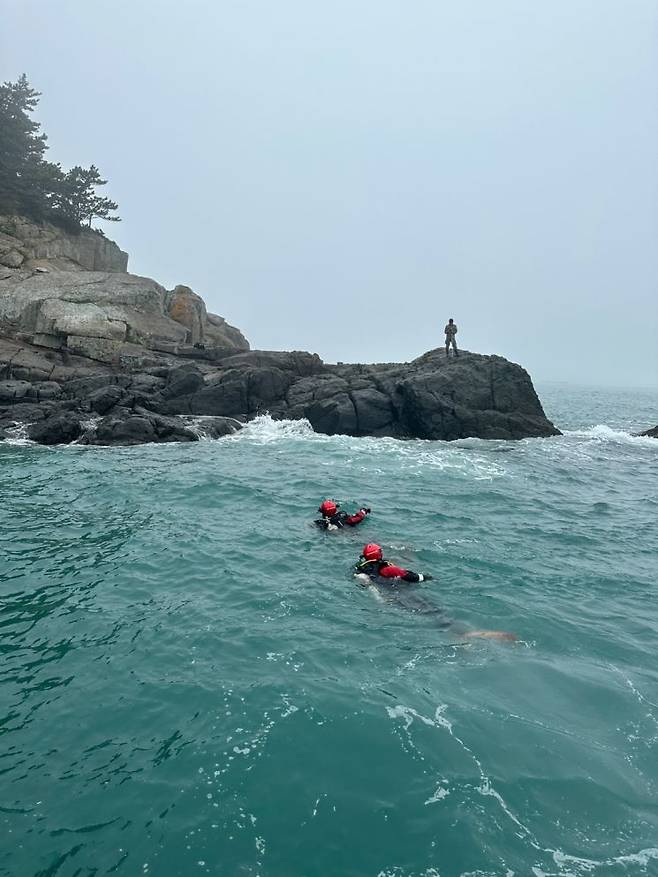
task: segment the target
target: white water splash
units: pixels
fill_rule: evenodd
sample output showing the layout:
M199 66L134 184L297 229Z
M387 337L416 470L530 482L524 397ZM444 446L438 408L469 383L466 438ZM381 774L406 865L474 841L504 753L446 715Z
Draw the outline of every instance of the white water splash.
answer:
M644 447L658 450L658 440L649 436L644 436L634 435L626 431L614 429L604 424L598 424L587 429L579 430L564 430L564 437L569 438L587 439L599 443L610 443L628 445L635 447Z
M19 422L14 422L14 425L5 429L6 436L5 441L7 444L17 446L28 446L36 444L31 440L29 439L27 433L27 424Z
M248 423L234 438L250 441L259 444L270 444L287 439L300 439L318 436L313 431L308 420L275 420L268 414L258 416Z

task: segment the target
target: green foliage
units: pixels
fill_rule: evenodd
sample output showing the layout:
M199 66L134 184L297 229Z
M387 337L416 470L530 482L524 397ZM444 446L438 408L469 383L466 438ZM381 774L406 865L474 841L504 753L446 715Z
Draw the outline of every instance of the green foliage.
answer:
M109 215L118 209L118 205L109 198L98 196L95 191L97 187L106 185L107 181L102 179L98 170L94 164L87 169L76 166L63 176L53 202L55 209L68 219L73 221L80 225L85 224L90 227L92 220L96 217L110 221L119 221L119 217Z
M38 220L60 221L71 227L78 228L84 225L90 227L94 218L119 222L119 217L111 215L119 206L109 198L97 195L96 188L107 184L94 165L87 169L77 166L65 173L59 164L46 161L44 157L47 147L47 136L40 132L40 125L30 117L37 105L40 93L32 89L24 73L15 83L5 82L0 87L0 211L11 213L20 213Z

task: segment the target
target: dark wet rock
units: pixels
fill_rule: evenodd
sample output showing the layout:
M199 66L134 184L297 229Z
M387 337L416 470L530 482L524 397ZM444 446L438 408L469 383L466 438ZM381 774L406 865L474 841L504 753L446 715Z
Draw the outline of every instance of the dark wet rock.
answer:
M243 369L249 367L264 369L275 369L286 372L290 372L299 377L322 373L326 366L318 355L300 351L272 351L250 350L240 353L234 354L221 360L221 368L236 368Z
M658 439L658 425L645 431L639 434L640 436L651 437Z
M74 412L62 411L46 418L28 427L28 435L30 439L40 444L50 445L67 444L79 438L83 431L81 420Z
M197 418L193 426L189 425L201 438L210 439L216 439L233 434L243 428L243 424L233 418L227 417L210 417Z
M87 399L91 410L99 414L104 415L118 404L125 397L126 393L125 389L115 384L113 385L102 387L90 393Z
M0 439L4 439L15 433L17 427L29 425L44 419L54 413L56 406L52 403L19 402L6 407L0 407Z
M154 408L165 414L245 415L249 418L268 411L273 417L308 418L315 431L331 434L368 435L451 440L473 436L495 439L512 439L560 434L546 417L525 369L500 357L463 353L458 359L446 359L444 351L431 351L411 363L371 365L324 365L316 356L252 351L224 359L214 373L206 373L203 385L196 375L197 390L174 397L168 392L161 403L154 401ZM181 381L181 390L189 386Z
M202 372L195 366L182 366L182 367L171 370L168 376L166 385L163 390L163 397L166 399L173 399L193 394L200 390L204 385L204 377Z
M527 371L503 358L462 352L458 359L446 359L444 350L432 351L409 363L327 365L313 354L258 351L250 351L229 356L217 364L183 362L175 357L163 357L160 366L149 365L145 372L135 359L120 367L101 366L63 351L36 352L28 343L0 341L0 409L32 402L45 405L54 401L88 419L90 411L106 417L93 441L109 444L197 439L174 415L198 415L247 419L266 413L276 418L307 418L316 431L328 434L368 435L450 440L474 436L489 439L513 439L560 434L546 418Z
M148 417L136 416L121 417L112 415L104 418L98 423L93 434L86 442L90 444L111 445L132 445L156 441L156 432L152 422Z
M198 434L176 418L163 417L138 408L134 413L124 409L105 417L91 430L84 436L83 443L98 445L136 445L146 443L171 442L191 442L200 440Z

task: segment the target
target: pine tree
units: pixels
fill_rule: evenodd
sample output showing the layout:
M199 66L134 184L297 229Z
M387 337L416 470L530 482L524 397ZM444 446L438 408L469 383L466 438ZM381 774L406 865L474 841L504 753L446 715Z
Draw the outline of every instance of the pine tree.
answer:
M0 205L3 209L24 212L40 218L47 212L51 195L61 175L60 167L44 160L47 138L45 134L39 133L40 125L31 119L29 114L35 109L40 93L30 87L27 77L23 73L15 83L5 82L0 88Z
M66 218L79 225L86 224L89 228L95 217L109 221L120 221L120 217L109 215L118 209L118 205L109 198L98 196L95 191L97 187L106 185L107 181L101 178L99 170L94 164L87 169L77 165L63 176L53 202L53 207Z
M59 165L45 160L44 155L47 149L47 136L40 132L40 125L29 116L38 104L40 93L33 89L23 73L15 83L5 82L0 88L0 211L22 213L38 220L49 219L63 222L77 229L83 224L90 227L94 218L110 221L120 221L119 217L111 215L119 208L115 201L97 194L95 188L106 185L95 165L85 168L77 165L65 174Z

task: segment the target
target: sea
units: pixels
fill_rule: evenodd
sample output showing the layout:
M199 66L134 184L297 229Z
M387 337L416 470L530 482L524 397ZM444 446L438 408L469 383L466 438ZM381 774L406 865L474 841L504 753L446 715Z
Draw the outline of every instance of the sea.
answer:
M97 875L265 877L633 877L658 874L658 440L633 435L658 423L658 391L538 385L539 397L564 436L513 442L470 439L451 443L316 435L307 423L258 418L232 438L194 443L115 448L34 446L20 436L0 444L0 874L9 877L91 877ZM355 581L352 571L365 542L378 542L389 559L434 578L414 587L418 605ZM357 528L326 534L313 525L318 503L335 497L347 512L367 504L373 513ZM467 637L481 628L512 632L514 641Z

